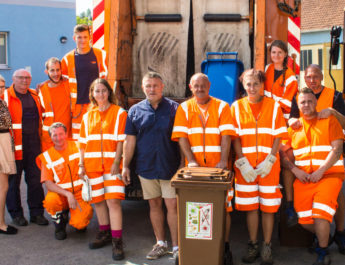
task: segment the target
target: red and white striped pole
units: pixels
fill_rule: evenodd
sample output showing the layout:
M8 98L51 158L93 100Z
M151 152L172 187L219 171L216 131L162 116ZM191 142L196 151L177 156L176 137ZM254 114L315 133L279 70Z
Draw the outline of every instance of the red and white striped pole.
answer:
M93 40L93 46L100 49L104 49L104 15L105 17L104 8L104 0L93 0L93 22L92 26Z
M293 69L296 75L300 75L300 45L301 47L300 40L300 21L301 21L300 17L289 17L288 20L288 52L289 56L288 65L291 69Z

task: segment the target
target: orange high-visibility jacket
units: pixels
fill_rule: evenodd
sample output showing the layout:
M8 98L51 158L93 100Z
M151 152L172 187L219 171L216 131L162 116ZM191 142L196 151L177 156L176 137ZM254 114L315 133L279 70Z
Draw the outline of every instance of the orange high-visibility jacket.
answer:
M22 105L20 99L16 95L13 84L4 92L4 100L7 104L9 110L11 114L13 131L14 135L13 134L15 146L15 160L22 160L23 156L22 149L23 151L22 142ZM38 110L39 116L39 127L38 129L39 133L40 138L41 136L42 114L42 110L40 101L36 91L32 89L28 89L28 93L30 93L34 100L36 104Z
M208 109L208 117L205 125L203 123L202 114L194 98L184 102L179 106L176 113L172 135L171 139L175 141L182 137L188 139L193 153L197 162L200 166L215 167L221 158L221 136L226 135L231 135L231 128L233 128L230 122L230 108L227 102L211 97Z
M335 90L331 88L325 87L324 86L322 92L321 90L321 94L319 97L317 101L316 111L319 112L324 109L331 107L333 107L334 96L335 94ZM298 104L298 97L299 93L297 93L296 97L296 101ZM300 111L300 116L302 116L302 114Z
M273 143L275 138L287 138L287 130L285 121L280 106L272 98L263 97L263 101L260 114L259 115L258 120L255 119L249 103L248 96L233 103L231 107L231 116L233 120L235 136L239 137L241 142L242 150L243 155L246 157L252 166L254 168L265 159L267 155L271 153ZM271 171L267 177L273 174L279 174L280 167L279 166L279 154L276 153L277 159ZM235 167L236 173L240 174L240 171Z
M285 119L289 119L289 115L291 110L291 103L293 98L296 94L298 90L298 84L295 73L288 67L285 73L285 81L282 87L283 78L283 74L274 82L274 66L275 65L271 64L266 67L265 71L266 75L265 88L264 92L265 96L272 98L279 103L282 109L283 113Z
M77 117L80 113L80 108L76 107L77 95L77 83L75 69L75 50L72 50L64 56L61 62L61 69L63 76L68 77L71 100L71 108L73 117ZM108 74L107 65L107 59L106 52L102 50L96 48L92 48L97 60L98 67L99 71L99 78L106 78Z
M334 117L330 117L325 119L318 119L311 125L309 129L310 133L310 139L308 139L304 126L296 130L289 129L289 137L291 141L291 145L295 158L295 165L299 168L307 173L311 173L317 170L320 166L324 164L327 157L329 153L332 149L329 133L330 130L334 130L336 128L330 128L330 122L331 118L335 120L337 119ZM342 155L337 162L329 169L323 174L325 175L335 173L344 173L343 159ZM303 116L299 119L303 125L304 123ZM339 135L342 135L341 130Z
M79 150L77 147L76 142L72 141L68 141L67 147L69 156L69 161L65 161L62 155L53 147L42 153L36 158L36 163L40 169L43 164L48 170L48 171L53 173L54 179L54 183L58 185L58 186L75 194L81 190L82 186L82 180L78 177L79 161Z
M48 82L45 82L40 89L39 93L39 97L43 108L42 113L43 126L42 127L42 139L50 139L50 137L48 133L48 130L51 124L52 124L56 121L55 118L57 112L58 114L59 110L60 109L55 109L53 105L52 104L52 100L51 95L49 89ZM63 82L62 80L62 88L66 90L69 94L68 82L64 80ZM65 124L66 128L70 128L70 124ZM65 100L70 100L69 98Z
M99 109L95 107L88 111L83 117L81 125L79 142L80 144L80 148L84 149L84 163L86 172L109 172L116 156L117 142L124 142L125 136L124 132L127 116L127 112L123 109L116 105L112 104L105 113L104 119L102 119Z

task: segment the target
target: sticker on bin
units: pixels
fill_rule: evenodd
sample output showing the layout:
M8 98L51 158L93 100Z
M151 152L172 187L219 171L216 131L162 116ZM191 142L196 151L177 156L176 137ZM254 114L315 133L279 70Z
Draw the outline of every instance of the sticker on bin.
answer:
M186 202L186 238L193 239L199 239L212 240L212 234L213 212L213 203L188 202Z

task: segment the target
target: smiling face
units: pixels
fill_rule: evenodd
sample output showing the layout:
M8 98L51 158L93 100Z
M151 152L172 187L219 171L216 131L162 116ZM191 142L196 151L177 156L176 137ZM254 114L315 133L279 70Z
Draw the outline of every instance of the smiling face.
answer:
M78 32L74 33L74 34L73 38L76 43L77 49L79 54L87 53L90 49L90 35L88 31L86 30L84 31Z
M151 104L156 104L160 102L163 96L163 92L164 86L163 81L158 78L144 78L142 82L142 88L145 95L148 100Z
M259 78L253 75L249 74L248 74L243 77L243 79L242 84L248 95L248 100L252 103L256 103L260 102L262 98L261 93L264 84L260 82Z
M211 83L209 81L207 77L207 76L200 74L195 74L191 79L189 86L192 93L198 103L202 104L206 103L209 99L209 92Z
M67 143L67 134L64 128L62 127L57 127L59 128L55 128L51 129L51 139L54 145L55 149L59 150L63 150L66 147Z
M271 53L270 53L273 64L278 66L283 67L283 63L285 58L287 55L287 53L282 49L276 46L273 46L271 49Z
M13 81L14 87L17 92L24 94L26 93L30 86L31 80L31 74L27 71L23 69L20 69L16 71L15 72L12 79Z
M99 106L106 105L104 104L109 103L109 92L107 87L101 83L97 83L93 88L91 93L97 104Z
M47 65L48 69L46 71L49 77L52 82L57 84L58 83L61 81L62 75L61 70L61 66L59 62L54 62L56 63L50 63Z

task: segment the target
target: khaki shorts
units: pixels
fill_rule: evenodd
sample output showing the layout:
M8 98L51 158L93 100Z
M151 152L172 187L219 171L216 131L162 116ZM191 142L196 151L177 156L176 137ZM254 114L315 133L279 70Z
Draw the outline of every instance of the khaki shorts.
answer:
M176 195L175 188L171 187L170 180L150 179L142 178L144 177L139 176L140 181L141 183L143 194L144 199L147 200L159 197L170 199L168 198L176 198Z

